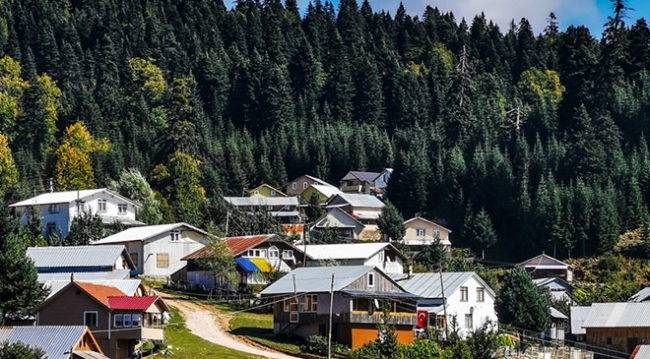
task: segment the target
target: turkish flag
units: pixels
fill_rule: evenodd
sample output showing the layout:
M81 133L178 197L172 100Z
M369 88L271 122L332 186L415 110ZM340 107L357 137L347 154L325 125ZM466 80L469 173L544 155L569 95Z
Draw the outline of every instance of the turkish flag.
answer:
M423 328L427 328L428 322L428 312L424 310L419 310L417 313L417 321L418 327Z

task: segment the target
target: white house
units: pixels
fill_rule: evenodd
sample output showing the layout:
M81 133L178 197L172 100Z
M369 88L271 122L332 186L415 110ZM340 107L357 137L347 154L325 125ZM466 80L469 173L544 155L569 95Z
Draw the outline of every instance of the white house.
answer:
M375 267L387 274L402 274L404 271L404 266L405 256L390 243L380 242L375 243L364 243L332 244L314 245L298 246L299 250L303 251L307 262L307 266L313 267L326 265L332 262L342 266L370 266Z
M457 322L459 333L463 338L489 321L497 326L498 320L494 307L496 294L475 272L448 272L442 274L442 279L440 273L423 273L390 275L400 286L410 293L421 297L417 304L419 310L425 310L429 312L429 324L435 337L445 337L445 327L449 325L454 317ZM446 319L445 316L445 302L446 304Z
M69 232L73 219L84 213L92 215L97 214L102 221L107 224L118 223L129 226L141 225L145 224L136 220L136 211L139 205L116 192L105 188L84 190L46 193L12 204L8 206L22 213L22 220L26 225L27 219L26 210L30 207L37 207L40 212L44 229L43 236L47 237L51 234L59 234L65 237Z
M122 278L135 268L130 256L123 245L112 245L103 247L81 246L27 247L26 256L32 260L36 268L41 282L54 279L65 279L70 280L70 274L75 273L79 275L91 276L95 278Z
M131 275L140 275L157 278L185 279L184 270L187 262L180 260L185 256L205 246L209 236L207 232L185 223L170 224L136 227L125 230L92 243L95 246L120 244L125 246L136 268Z

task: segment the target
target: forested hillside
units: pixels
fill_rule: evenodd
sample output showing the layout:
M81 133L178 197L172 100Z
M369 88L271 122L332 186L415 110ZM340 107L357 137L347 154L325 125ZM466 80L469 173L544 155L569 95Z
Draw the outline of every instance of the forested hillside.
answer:
M223 194L238 195L263 182L278 186L305 172L336 183L349 170L395 168L386 196L408 217L419 212L452 228L454 244L481 250L491 226L500 238L486 253L512 261L545 250L560 257L598 254L613 248L621 232L638 227L646 220L650 198L650 154L646 140L650 126L650 31L644 19L633 21L622 0L617 0L602 35L574 25L561 32L554 14L539 37L525 18L502 30L482 16L458 22L452 15L427 7L421 16L410 16L401 8L395 15L373 11L367 1L342 0L339 8L315 0L302 17L295 0L239 0L231 11L219 0L144 0L58 1L10 0L0 2L0 185L8 202L44 191L51 177L57 190L106 185L125 168L139 168L163 199L164 217L204 225L210 220L222 224L202 200Z

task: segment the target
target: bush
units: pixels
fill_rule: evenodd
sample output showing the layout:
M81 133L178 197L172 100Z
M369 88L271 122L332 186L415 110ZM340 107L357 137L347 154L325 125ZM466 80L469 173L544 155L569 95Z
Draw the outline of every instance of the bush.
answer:
M328 352L328 341L325 337L318 335L313 335L308 337L305 344L301 345L301 351L307 353L323 356L326 356Z
M428 359L445 358L444 352L436 342L431 340L425 339L421 339L414 342L408 345L400 345L398 351L398 359Z
M375 359L378 357L379 349L378 343L376 341L372 341L365 345L354 350L350 354L350 359Z

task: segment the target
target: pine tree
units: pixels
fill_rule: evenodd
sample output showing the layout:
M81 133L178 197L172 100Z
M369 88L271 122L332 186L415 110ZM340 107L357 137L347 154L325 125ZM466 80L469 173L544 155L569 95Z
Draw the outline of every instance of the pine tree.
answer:
M377 220L377 227L384 237L384 240L398 243L402 241L406 231L403 218L401 214L395 206L390 201L386 201L384 206Z
M548 298L543 294L542 289L534 284L529 274L523 268L514 268L505 278L503 284L495 302L495 309L499 318L500 323L511 325L521 332L525 330L540 332L548 328L550 324L550 308L551 304Z

